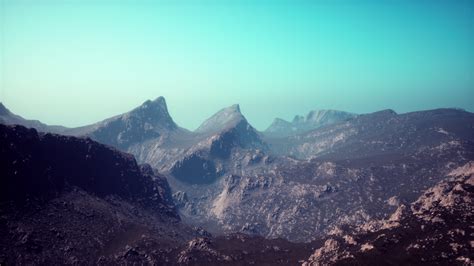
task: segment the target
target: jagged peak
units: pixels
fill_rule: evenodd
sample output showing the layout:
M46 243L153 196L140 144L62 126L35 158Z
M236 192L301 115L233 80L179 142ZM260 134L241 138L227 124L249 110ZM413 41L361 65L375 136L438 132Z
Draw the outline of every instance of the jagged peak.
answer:
M227 128L233 127L242 121L246 121L246 118L241 114L240 107L237 103L228 107L224 108L220 110L208 119L201 124L198 129L195 130L195 132L200 133L204 133L217 132Z
M225 111L234 112L240 114L241 114L240 108L239 104L234 104L230 106L222 109L221 108L220 112Z
M7 115L11 113L4 105L1 101L0 103L0 115Z
M292 123L299 123L304 121L305 119L305 117L300 115L295 115L295 116L292 121Z
M264 131L273 136L289 136L301 132L310 130L315 129L321 126L327 125L352 118L358 115L349 112L327 109L322 109L318 110L313 110L309 112L306 116L296 115L291 122L278 118L274 119L273 123Z
M148 100L138 107L134 109L127 114L131 114L135 115L153 117L157 118L159 117L163 118L172 119L171 118L168 111L166 102L164 97L160 96L154 100Z
M157 107L163 110L166 110L167 112L167 106L165 98L162 96L159 97L152 101L153 100L148 100L143 103L139 108L144 109L153 108L157 108Z
M143 104L127 113L124 114L119 118L124 119L137 118L142 121L150 123L155 126L162 128L174 129L178 127L174 122L169 113L167 107L166 102L164 97L160 96L154 100L146 100Z

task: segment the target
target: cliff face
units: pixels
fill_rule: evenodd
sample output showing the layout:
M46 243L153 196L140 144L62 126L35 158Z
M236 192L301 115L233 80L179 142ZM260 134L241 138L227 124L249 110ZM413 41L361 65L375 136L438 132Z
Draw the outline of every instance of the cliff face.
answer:
M0 125L0 194L0 264L61 264L70 263L89 264L104 261L114 261L125 252L126 247L138 241L153 241L157 250L165 249L171 246L175 248L183 241L193 235L193 231L179 223L180 219L173 204L169 187L166 179L154 173L150 166L146 165L139 166L132 156L91 140L50 134L40 134L36 130L18 126L10 126ZM157 262L165 260L167 255L157 257Z
M2 175L0 182L0 202L11 201L21 203L31 200L39 200L44 201L55 197L75 187L102 198L109 196L117 196L125 200L138 203L144 207L156 210L171 217L178 218L171 200L169 186L164 178L156 175L146 166L140 167L132 156L103 145L91 140L50 134L39 134L33 129L28 129L21 126L8 126L0 125L0 152L2 159L0 163Z

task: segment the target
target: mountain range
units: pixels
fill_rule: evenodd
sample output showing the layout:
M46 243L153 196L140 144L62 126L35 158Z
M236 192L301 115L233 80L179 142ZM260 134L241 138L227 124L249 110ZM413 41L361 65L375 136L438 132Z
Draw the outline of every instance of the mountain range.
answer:
M399 114L390 109L368 114L356 114L331 110L312 111L306 117L296 116L291 123L277 118L267 130L260 132L253 128L236 105L222 109L205 121L193 132L178 126L169 115L164 97L159 97L128 112L91 125L75 128L51 126L13 114L0 103L0 123L9 125L17 124L36 129L41 133L21 127L2 127L2 147L14 143L4 156L18 162L23 160L24 148L34 148L29 160L43 166L18 165L19 169L39 169L24 173L22 179L6 179L5 201L17 202L14 196L7 193L15 187L29 186L33 172L45 174L45 179L35 180L41 195L49 195L34 201L54 209L50 202L72 194L88 202L99 201L110 210L118 210L110 197L138 207L139 212L158 211L152 217L170 217L163 220L175 222L169 228L184 227L186 232L169 243L174 247L153 259L177 257L182 259L173 263L199 263L203 260L235 262L236 258L263 263L284 246L291 256L281 260L283 264L291 264L303 260L310 264L351 264L350 257L365 261L382 252L373 236L387 230L401 231L401 235L422 225L415 211L397 222L408 227L382 228L380 232L359 229L370 224L383 224L391 215L424 198L430 198L429 189L435 190L454 176L472 176L470 172L458 174L474 160L474 114L458 109L439 109ZM86 152L81 154L80 144L100 150L97 160L114 161L102 157L127 158L128 162L115 162L140 176L114 183L115 176L131 176L125 169L115 173L112 166L89 165L80 158L88 158ZM264 251L262 256L236 256L239 239L252 245L255 251L266 250L263 246L278 242L277 248ZM430 257L425 259L455 261L471 259L466 252L466 238L455 238L463 247L444 258ZM343 230L358 242L367 240L365 247L340 240L344 235L334 235L335 230ZM468 198L461 198L459 207L466 211L473 207ZM471 193L472 185L470 179L459 179L467 193ZM6 163L6 177L13 177L20 172ZM162 192L156 196L136 189L153 190L153 186ZM439 232L454 230L451 223L447 222ZM129 221L134 224L149 224L151 219ZM427 217L427 228L432 232L436 228ZM112 192L101 192L110 181ZM76 176L60 172L73 168ZM369 248L369 255L355 251ZM62 167L73 161L80 166ZM35 190L33 186L25 189L27 195ZM397 262L395 258L387 258L386 263ZM226 245L234 247L229 250L219 250ZM105 255L104 261L118 261ZM18 204L25 204L25 198L21 196ZM81 173L84 168L92 169L90 173ZM82 176L86 176L89 183L80 181ZM188 241L188 248L177 247ZM121 212L128 213L132 210L121 208ZM141 184L126 183L133 179ZM48 159L48 155L56 153L56 157ZM43 189L44 183L54 185ZM134 253L147 252L145 248ZM158 210L154 202L160 202ZM446 250L444 246L435 249Z
M309 112L306 116L302 116L298 115L290 122L280 118L275 118L271 125L263 132L268 136L273 137L285 137L302 133L321 127L335 123L343 121L348 120L357 116L358 115L342 111L332 110L314 110Z

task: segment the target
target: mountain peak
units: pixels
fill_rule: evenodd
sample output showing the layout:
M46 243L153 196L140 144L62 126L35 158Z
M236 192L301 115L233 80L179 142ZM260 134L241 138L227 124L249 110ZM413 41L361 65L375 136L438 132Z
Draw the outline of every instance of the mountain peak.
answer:
M222 109L205 121L201 125L195 132L200 133L207 133L218 132L223 130L227 128L230 128L236 125L242 121L246 121L245 117L241 114L240 107L237 103L228 107Z
M131 145L142 142L149 139L157 138L163 135L178 129L178 127L171 117L167 109L166 103L164 97L159 97L154 100L148 100L138 107L128 112L118 116L107 119L94 125L91 132L86 133L95 140L125 150Z
M300 115L296 115L291 122L286 121L281 119L275 119L273 123L265 131L266 134L273 137L284 137L315 129L319 127L331 124L349 119L355 117L356 115L348 112L333 110L327 110L323 109L321 110L312 110L305 116Z
M241 113L239 104L234 104L229 107L226 108L235 112Z
M128 119L132 117L139 122L147 123L151 126L163 129L176 129L177 127L170 115L168 111L166 102L164 97L160 96L154 100L149 100L145 101L142 105L134 109L128 113L124 115L124 119Z
M297 115L293 118L292 123L300 123L305 121L305 117L300 115Z
M145 101L142 105L134 109L128 113L128 116L133 116L140 117L147 120L151 122L163 123L164 122L170 122L172 125L172 119L168 111L166 102L164 97L160 96L154 100L149 100Z
M165 99L163 96L161 96L159 97L152 101L153 100L148 100L143 103L139 108L140 109L160 109L167 112L167 107Z
M305 119L305 122L309 123L309 122L321 124L327 124L351 118L355 116L354 114L342 111L327 109L322 109L318 110L313 110L308 113Z
M6 115L10 114L10 111L3 105L4 104L0 102L0 115Z

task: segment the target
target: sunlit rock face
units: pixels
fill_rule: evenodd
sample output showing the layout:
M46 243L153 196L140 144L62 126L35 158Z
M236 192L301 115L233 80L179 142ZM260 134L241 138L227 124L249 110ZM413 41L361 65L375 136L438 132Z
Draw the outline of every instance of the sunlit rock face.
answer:
M425 264L468 265L472 264L472 236L474 232L471 221L474 217L474 160L454 170L442 181L425 191L418 199L407 206L402 203L390 217L379 220L375 219L359 226L344 225L331 231L324 245L317 249L302 265L348 265L361 264L365 265L410 264L418 265Z

